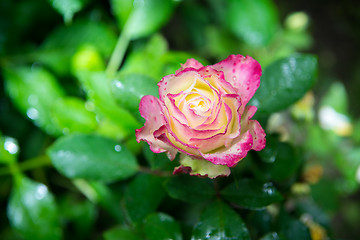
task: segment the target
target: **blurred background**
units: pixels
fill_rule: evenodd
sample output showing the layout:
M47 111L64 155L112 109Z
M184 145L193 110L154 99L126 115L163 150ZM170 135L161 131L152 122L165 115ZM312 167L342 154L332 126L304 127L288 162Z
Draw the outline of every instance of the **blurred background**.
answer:
M312 198L322 210L318 215L320 220L325 213L329 218L330 224L335 239L357 239L360 234L360 193L359 189L360 177L360 97L360 1L343 0L295 1L274 0L272 5L261 5L259 12L251 12L254 8L242 9L238 1L206 0L183 0L174 2L176 6L164 18L158 28L133 39L125 53L123 67L128 71L143 71L142 67L133 67L139 62L131 63L129 56L145 46L154 32L158 32L165 40L168 50L178 54L169 56L163 71L149 73L155 78L174 71L185 58L192 56L201 59L203 63L214 63L232 54L250 55L259 61L264 68L277 60L297 52L316 54L319 66L317 84L303 99L286 110L271 115L267 123L267 132L280 135L280 138L304 150L306 162L301 168L299 184L292 185L294 194L310 194ZM105 61L109 59L122 25L115 6L117 1L80 1L80 7L74 7L72 11L66 12L54 6L56 1L30 0L1 0L0 5L0 67L2 71L0 78L0 130L2 135L16 139L20 148L19 161L39 156L54 140L54 136L32 120L33 112L24 113L9 89L5 89L6 68L16 65L44 66L61 79L60 83L69 95L84 97L84 93L75 79L77 68L83 67L74 60L75 53L80 53L81 46L76 40L62 41L56 39L67 38L66 31L58 31L59 28L73 27L71 34L75 32L88 22L99 22L103 25L98 29L80 32L94 38L100 35L108 34L104 39L94 43ZM0 168L0 237L8 233L9 225L5 211L11 186L11 177L5 177L7 171ZM63 194L64 190L60 187L65 179L44 177L57 173L53 168L47 168L45 172L35 167L29 175L55 187L55 194ZM260 36L245 28L249 25L258 26L264 34ZM239 18L237 12L248 11L252 17L243 19ZM261 26L263 13L271 20L268 25ZM62 51L69 51L68 55L61 56L55 51L51 51L57 47ZM126 139L126 132L114 139ZM241 23L244 28L236 28Z

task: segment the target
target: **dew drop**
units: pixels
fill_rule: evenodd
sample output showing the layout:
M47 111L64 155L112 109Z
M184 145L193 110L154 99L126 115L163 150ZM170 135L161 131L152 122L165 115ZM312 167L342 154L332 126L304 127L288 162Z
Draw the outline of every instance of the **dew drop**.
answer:
M93 102L89 101L88 100L85 104L85 106L86 110L90 111L94 111L95 109L95 104Z
M116 152L120 152L122 148L121 147L120 145L115 145L114 149L115 149Z
M116 81L114 82L116 87L119 88L123 88L123 84L119 81Z
M360 182L360 164L357 168L356 175L356 179L359 184Z
M273 185L270 183L265 183L263 186L263 191L268 194L270 195L274 193Z
M39 113L37 109L33 108L29 108L26 113L27 115L30 119L35 120L39 117Z
M41 200L42 199L46 196L47 192L47 190L46 186L42 185L38 186L36 190L35 197L37 200Z
M237 80L236 76L233 76L233 80L236 81Z
M5 138L4 146L5 150L6 150L11 154L16 154L18 152L19 148L17 144L17 142L14 138L8 137Z

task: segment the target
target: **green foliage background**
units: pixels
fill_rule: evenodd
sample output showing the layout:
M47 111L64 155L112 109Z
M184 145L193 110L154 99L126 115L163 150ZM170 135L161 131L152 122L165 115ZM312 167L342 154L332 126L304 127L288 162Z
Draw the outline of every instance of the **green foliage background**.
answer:
M0 5L0 58L1 78L0 109L0 203L3 210L0 215L0 239L103 239L107 240L216 239L306 240L355 239L359 232L357 226L360 219L359 191L360 173L360 122L356 116L359 112L349 101L357 101L358 73L353 62L337 65L337 50L333 51L330 44L322 45L324 37L315 31L323 13L307 14L296 0L292 6L286 1L256 0L185 0L181 1L169 0L31 0L1 0ZM165 75L174 73L188 58L194 57L205 65L215 63L225 58L230 54L250 55L261 63L263 70L260 87L250 103L258 107L255 118L259 120L267 133L267 146L263 151L251 153L234 168L230 177L213 180L182 175L175 176L171 173L178 160L169 161L165 154L153 154L146 144L135 142L135 129L140 128L144 122L137 110L141 97L148 94L158 96L157 83ZM347 2L339 6L331 2L321 8L330 10L340 6L348 15L331 15L335 24L333 30L342 29L355 40L360 40L345 17L359 21L360 16L349 9ZM311 13L321 6L309 2L308 9ZM339 69L346 64L348 74L342 75ZM345 84L337 76L348 76Z

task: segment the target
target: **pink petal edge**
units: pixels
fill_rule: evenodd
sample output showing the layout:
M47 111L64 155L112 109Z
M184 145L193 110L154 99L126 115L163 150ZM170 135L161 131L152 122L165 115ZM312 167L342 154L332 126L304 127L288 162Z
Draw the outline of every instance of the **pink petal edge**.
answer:
M247 121L246 124L243 124L250 132L253 137L253 145L252 149L256 151L259 151L265 148L266 142L266 135L264 130L260 124L257 120L251 120L257 109L257 107L255 106L246 106L245 110L242 116L243 120Z
M187 61L183 64L182 65L180 69L176 71L176 75L177 74L183 70L187 68L191 68L198 69L204 66L199 62L193 58L189 58L191 59L187 59Z
M255 60L249 56L244 57L241 55L230 55L229 57L222 61L216 64L212 65L212 68L219 71L223 71L225 76L225 80L229 82L236 90L240 96L242 100L242 104L245 106L252 97L260 85L260 79L262 72L260 64Z
M239 161L245 157L250 149L252 149L253 143L253 139L251 134L250 131L245 132L247 133L242 134L237 142L229 148L228 148L223 151L218 152L214 153L201 153L202 157L216 165L225 165L229 167L232 167L236 165Z
M147 95L142 98L140 102L139 109L141 115L146 121L143 127L139 129L136 129L136 134L135 132L137 142L145 141L149 144L150 148L153 152L158 153L167 151L170 157L170 159L174 159L177 152L177 150L171 146L155 138L153 133L166 123L163 116L161 109L161 104L159 100L155 96Z

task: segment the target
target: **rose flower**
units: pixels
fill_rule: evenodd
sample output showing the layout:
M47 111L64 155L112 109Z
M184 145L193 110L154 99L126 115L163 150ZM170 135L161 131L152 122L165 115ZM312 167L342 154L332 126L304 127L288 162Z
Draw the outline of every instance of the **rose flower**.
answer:
M233 167L246 156L249 150L253 149L257 151L262 150L265 146L265 133L257 120L251 120L257 109L255 106L246 106L260 85L261 67L259 63L249 56L233 55L215 65L205 66L193 59L188 59L176 73L166 76L158 83L159 89L159 99L150 95L144 96L141 100L139 110L141 115L146 121L142 128L136 130L136 137L138 142L145 141L150 145L150 149L156 153L165 152L172 161L178 152L181 152L180 160L181 166L175 168L174 173L186 172L192 175L206 176L212 178L219 176L227 176L231 173L229 167Z

